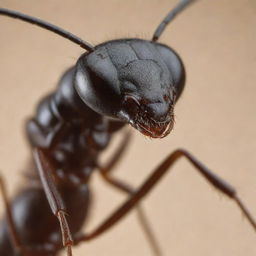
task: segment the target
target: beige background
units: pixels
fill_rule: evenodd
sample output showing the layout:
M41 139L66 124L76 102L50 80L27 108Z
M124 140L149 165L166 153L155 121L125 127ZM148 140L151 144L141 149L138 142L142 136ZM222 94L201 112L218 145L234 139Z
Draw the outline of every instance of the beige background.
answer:
M256 0L200 0L167 28L160 41L174 47L184 59L187 71L187 86L183 95L176 108L176 125L171 135L163 140L149 140L136 132L129 152L115 174L138 186L155 166L170 152L179 147L187 148L220 175L232 183L237 188L255 217L256 215L256 142L255 138L256 124L255 108L256 104ZM210 187L186 161L182 160L174 167L175 171L167 176L143 203L165 255L185 256L200 255L214 256L218 255L249 256L256 254L256 235L233 203ZM63 70L72 65L83 51L75 45L48 32L8 18L0 17L0 71L1 77L0 124L0 168L7 181L9 190L12 194L22 184L21 171L25 166L28 155L22 128L25 119L33 113L34 105L47 92L53 89ZM137 37L150 38L159 21L176 2L172 0L114 0L102 1L82 0L78 1L56 0L52 1L12 0L0 0L0 6L10 8L42 18L69 30L94 44L114 38ZM75 249L75 256L89 255L100 256L151 255L150 251L136 219L136 215L132 213L108 233L88 244L84 244ZM124 197L109 188L95 175L93 182L95 197L89 227L93 227L96 223L122 201Z

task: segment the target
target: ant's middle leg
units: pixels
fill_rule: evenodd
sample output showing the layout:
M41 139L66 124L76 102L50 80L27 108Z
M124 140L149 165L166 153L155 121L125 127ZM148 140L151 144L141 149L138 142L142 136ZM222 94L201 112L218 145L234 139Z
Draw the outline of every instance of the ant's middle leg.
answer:
M238 196L235 189L229 184L211 171L188 152L186 150L178 149L172 153L159 165L139 188L118 208L92 231L90 233L82 235L75 237L75 242L76 244L82 241L90 240L97 237L106 231L114 225L120 220L128 213L147 195L166 173L169 169L176 161L182 157L186 158L207 181L213 186L231 199L234 200L244 215L256 232L256 223L242 201Z

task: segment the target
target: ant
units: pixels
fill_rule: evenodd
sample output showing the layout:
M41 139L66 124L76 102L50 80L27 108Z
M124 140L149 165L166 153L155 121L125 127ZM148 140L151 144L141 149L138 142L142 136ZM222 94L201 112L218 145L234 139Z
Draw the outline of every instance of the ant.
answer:
M37 186L24 189L13 202L12 207L8 201L2 178L2 192L7 210L6 221L1 227L4 232L4 242L1 246L1 255L56 255L58 251L62 249L61 241L66 248L68 255L72 255L72 246L97 237L120 220L126 214L139 203L142 198L148 193L175 161L181 157L187 158L195 167L212 185L235 201L255 229L255 223L236 193L233 187L229 185L210 171L188 152L184 150L177 150L166 158L139 189L135 190L126 184L112 177L111 172L123 153L129 140L130 135L126 134L117 151L105 166L98 166L98 154L106 148L112 134L119 130L127 123L145 135L152 138L161 138L167 136L172 129L174 122L174 106L182 92L185 81L185 71L181 60L177 53L167 46L156 42L166 25L192 1L181 1L176 8L170 12L150 41L138 39L125 39L109 41L95 47L66 32L41 21L16 12L0 8L0 14L22 19L53 30L79 44L88 51L78 59L76 68L69 69L62 77L58 88L54 93L43 98L38 107L36 115L27 124L27 133L32 148L35 164L29 178ZM103 178L114 186L130 195L129 199L112 215L89 234L83 235L80 231L90 205L90 197L88 185L91 173L97 168ZM38 225L31 227L25 226L26 219L32 222L42 220L42 226ZM14 214L22 209L26 209L26 215L23 219ZM42 218L45 218L49 231L43 223Z

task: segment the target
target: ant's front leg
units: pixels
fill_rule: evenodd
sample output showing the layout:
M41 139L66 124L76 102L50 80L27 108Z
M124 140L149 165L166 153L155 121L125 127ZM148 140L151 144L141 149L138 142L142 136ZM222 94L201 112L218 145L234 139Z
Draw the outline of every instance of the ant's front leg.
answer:
M66 217L67 213L62 199L60 194L57 189L54 179L53 175L54 171L49 159L46 153L41 149L35 147L34 152L34 157L38 173L45 193L53 214L58 218L61 228L63 245L67 248L67 255L72 256L72 249L73 241L68 223Z
M131 195L135 193L135 189L131 186L125 182L113 176L112 173L113 170L120 161L126 151L129 144L131 140L131 132L129 131L124 134L121 142L111 157L107 162L107 163L102 166L98 165L99 172L104 181L108 183L109 185L122 192L126 194ZM156 256L161 256L162 254L161 249L152 229L150 225L150 222L147 217L141 205L137 204L136 208L135 208L139 222L149 244L153 254Z
M9 255L25 256L40 255L53 255L57 248L55 244L51 243L39 244L41 245L30 243L26 244L23 240L22 236L20 232L20 227L18 223L17 214L15 219L15 206L10 204L10 202L8 198L7 191L3 177L2 177L0 173L0 193L3 199L3 204L4 202L6 221L2 220L2 225L3 230L2 231L6 229L6 236L0 237L6 241L2 244L0 240L0 242L3 248L1 246L1 256L4 255L4 256Z
M236 202L238 206L254 229L256 230L256 223L242 201L238 196L235 189L229 184L211 171L187 151L182 149L178 149L172 153L159 165L139 188L117 209L98 226L90 233L78 236L74 239L76 244L80 242L92 239L100 235L110 228L120 220L136 206L153 188L160 180L163 176L176 161L182 157L185 157L196 169L203 176L207 179L210 184Z

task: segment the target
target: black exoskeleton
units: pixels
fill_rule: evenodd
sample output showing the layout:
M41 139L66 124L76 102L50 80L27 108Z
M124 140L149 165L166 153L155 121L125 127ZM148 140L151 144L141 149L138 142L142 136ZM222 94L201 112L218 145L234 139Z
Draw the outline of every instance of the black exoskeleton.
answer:
M6 216L0 224L0 256L56 256L62 248L66 247L68 256L72 256L72 245L95 238L106 231L120 220L136 206L145 231L155 256L161 256L159 248L151 233L143 212L138 204L158 182L173 163L181 157L186 157L211 184L235 201L251 224L256 230L256 225L250 214L238 197L234 188L218 177L203 165L185 150L176 150L171 154L158 166L141 186L136 190L125 183L111 176L110 172L122 156L130 138L127 134L111 159L105 166L101 166L98 159L101 152L106 149L114 133L129 124L146 136L152 138L162 138L168 135L174 126L174 106L183 91L185 80L185 72L183 63L177 53L169 46L156 42L167 24L194 0L182 0L166 17L160 24L153 36L152 40L133 39L122 39L105 42L95 47L66 31L44 21L13 11L0 8L0 14L23 20L47 29L67 38L83 47L87 52L80 57L75 65L66 71L60 80L57 89L42 99L37 106L36 113L26 122L26 131L33 155L27 176L28 184L10 203L7 197L3 180L0 176L0 191L4 198L5 206L7 210ZM81 229L86 220L91 206L90 177L94 170L98 170L105 181L123 192L129 194L129 198L90 233L81 234Z

